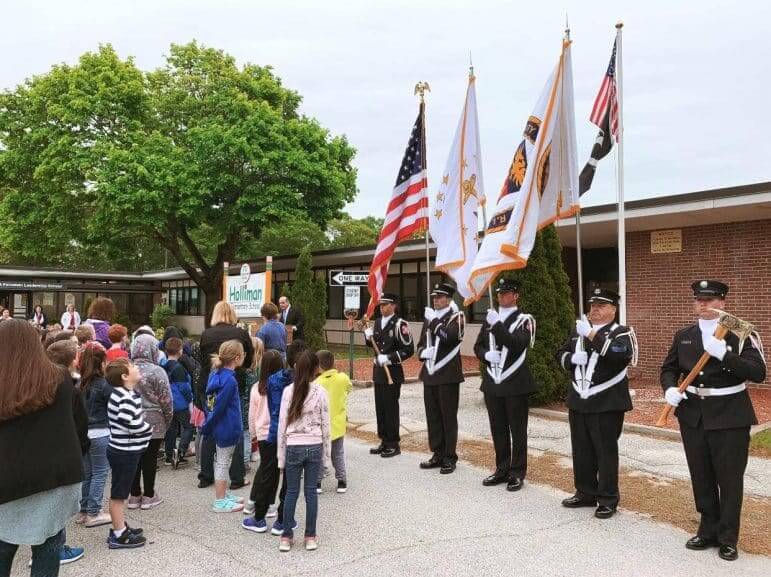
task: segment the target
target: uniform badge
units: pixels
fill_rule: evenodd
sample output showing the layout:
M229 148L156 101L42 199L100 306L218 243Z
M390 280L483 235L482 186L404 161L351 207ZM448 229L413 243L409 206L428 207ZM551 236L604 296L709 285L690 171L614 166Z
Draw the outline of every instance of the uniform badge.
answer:
M600 288L596 288L594 291L595 296L596 295L600 295L601 294L601 290Z
M408 325L405 323L401 325L401 331L402 335L409 335L410 333L410 331Z
M702 288L706 288L708 287L708 283L706 280L702 280L699 284L700 287Z

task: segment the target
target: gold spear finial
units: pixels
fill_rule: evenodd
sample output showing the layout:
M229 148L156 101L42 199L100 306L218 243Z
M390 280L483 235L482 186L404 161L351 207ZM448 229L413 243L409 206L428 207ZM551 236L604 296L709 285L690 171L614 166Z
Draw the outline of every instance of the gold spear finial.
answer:
M424 81L420 81L415 85L415 89L414 94L418 95L419 93L421 103L425 102L425 93L431 91L430 87L428 83Z

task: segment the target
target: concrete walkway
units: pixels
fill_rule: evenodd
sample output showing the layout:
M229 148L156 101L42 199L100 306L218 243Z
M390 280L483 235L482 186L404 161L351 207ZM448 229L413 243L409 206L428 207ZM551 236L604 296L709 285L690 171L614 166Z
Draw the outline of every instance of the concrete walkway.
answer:
M620 462L623 466L664 478L690 479L682 443L643 435L624 433L620 440ZM462 384L459 408L459 428L462 434L468 437L490 438L488 417L479 387L480 377L471 377ZM570 457L571 451L568 422L531 416L529 420L529 446L531 450L548 451ZM425 411L423 401L423 385L418 383L403 385L401 396L401 414L404 430L416 431L425 430ZM754 457L750 457L745 478L745 493L767 497L771 496L771 460ZM374 402L372 389L355 389L349 400L349 421L356 423L370 423L374 418Z

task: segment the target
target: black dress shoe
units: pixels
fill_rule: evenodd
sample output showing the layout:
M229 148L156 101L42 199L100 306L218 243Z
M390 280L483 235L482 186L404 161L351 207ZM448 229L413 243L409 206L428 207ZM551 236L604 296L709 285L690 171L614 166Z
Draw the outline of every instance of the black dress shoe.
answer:
M440 470L440 474L450 474L454 472L456 468L456 463L451 461L447 461L442 464Z
M442 462L434 457L433 457L428 460L420 463L419 466L422 469L432 469L442 467Z
M523 480L517 477L513 477L508 480L506 489L513 492L522 489L523 485Z
M720 545L719 552L719 556L723 559L729 561L733 561L738 559L738 551L735 546L727 545Z
M703 550L708 548L717 546L718 544L715 538L707 538L697 535L687 541L685 545L686 548L692 550Z
M248 485L250 483L243 481L241 482L231 482L229 486L230 490L237 490L242 488Z
M377 455L381 454L384 450L385 448L381 443L381 445L371 448L369 451L370 454Z
M596 507L596 500L583 498L578 495L574 495L570 497L565 499L561 502L564 507L569 508L592 507Z
M396 456L401 454L401 451L399 447L395 447L397 448L384 448L382 452L381 451L380 456L384 458L388 458Z
M485 478L482 482L483 486L494 486L503 483L507 481L507 475L503 474L497 472Z
M594 516L597 518L602 519L607 519L611 517L616 513L616 507L610 507L601 505L596 508Z
M203 480L199 480L198 488L206 488L212 485L213 485L213 481Z

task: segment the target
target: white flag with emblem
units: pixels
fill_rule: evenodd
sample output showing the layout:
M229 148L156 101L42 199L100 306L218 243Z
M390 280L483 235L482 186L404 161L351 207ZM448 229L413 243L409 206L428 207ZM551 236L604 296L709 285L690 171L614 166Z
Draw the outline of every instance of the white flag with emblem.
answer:
M430 214L429 231L437 247L435 265L436 269L443 271L455 280L458 292L466 299L473 293L467 281L478 249L478 213L485 200L484 195L475 88L475 78L472 73L469 78L465 102L438 192L435 196L433 209Z
M526 124L522 141L517 148L493 212L486 226L485 235L472 268L469 281L472 294L467 300L467 304L482 298L488 286L499 272L525 267L533 247L537 231L557 220L575 215L579 208L572 70L569 40L564 40L559 62L546 83L535 107Z

